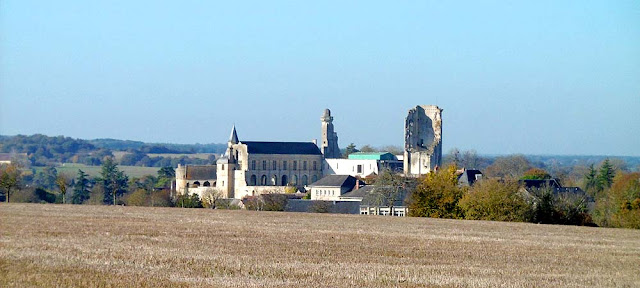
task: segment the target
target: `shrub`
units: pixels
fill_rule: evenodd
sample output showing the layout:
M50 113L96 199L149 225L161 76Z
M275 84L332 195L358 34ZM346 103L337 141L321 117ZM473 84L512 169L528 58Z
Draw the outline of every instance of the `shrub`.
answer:
M464 210L465 219L501 221L514 221L521 222L530 221L532 214L532 209L531 205L519 191L520 187L517 181L501 181L494 179L488 179L476 183L462 198L459 203L460 207Z

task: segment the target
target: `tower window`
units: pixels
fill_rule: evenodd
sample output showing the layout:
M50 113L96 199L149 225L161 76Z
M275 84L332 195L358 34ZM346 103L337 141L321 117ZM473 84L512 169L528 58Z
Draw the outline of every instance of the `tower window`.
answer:
M277 170L277 162L278 161L274 160L272 162L272 168L273 170Z
M267 164L266 160L263 160L262 163L262 169L265 170L267 169Z
M283 161L283 170L287 170L287 161L285 161L287 160Z
M256 161L254 160L252 160L251 165L251 169L254 170L256 169Z
M291 169L296 170L297 170L297 161L294 160L292 166L293 164L293 168Z
M307 161L303 161L303 170L307 170Z
M317 162L315 161L313 161L313 169L314 171L317 170Z

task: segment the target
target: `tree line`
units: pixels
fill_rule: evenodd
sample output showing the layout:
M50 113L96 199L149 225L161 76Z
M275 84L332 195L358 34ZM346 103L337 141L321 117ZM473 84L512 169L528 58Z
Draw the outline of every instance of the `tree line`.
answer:
M469 188L458 185L457 176L457 167L453 164L421 177L407 201L410 216L459 219L527 222L548 224L593 225L605 227L619 227L640 229L640 172L631 172L615 168L609 159L605 159L596 169L592 164L588 171L582 175L584 194L575 193L570 191L558 191L548 186L532 189L524 189L521 180L534 179L542 180L553 178L545 170L533 167L518 156L509 156L514 159L504 159L497 161L486 169L489 175L498 175L477 182Z
M55 166L61 163L77 163L95 166L101 165L104 158L114 156L113 151L127 151L118 164L123 165L153 167L161 167L170 166L175 167L179 164L191 164L198 165L211 164L213 160L186 156L174 157L157 156L151 157L146 154L168 154L217 153L223 152L227 145L217 144L146 144L142 142L110 139L84 140L61 136L51 137L39 134L29 136L21 135L0 137L0 153L26 154L26 159L14 159L21 160L22 167L33 166L40 167Z
M171 195L171 184L175 177L175 170L171 167L164 167L159 169L156 176L150 175L139 178L131 178L118 168L118 166L111 157L106 157L102 163L100 175L92 177L80 169L76 177L69 179L58 173L54 167L46 167L42 172L37 174L31 182L25 182L25 170L20 169L19 165L14 163L0 165L0 200L9 202L80 204L109 205L165 206L170 206L174 205Z

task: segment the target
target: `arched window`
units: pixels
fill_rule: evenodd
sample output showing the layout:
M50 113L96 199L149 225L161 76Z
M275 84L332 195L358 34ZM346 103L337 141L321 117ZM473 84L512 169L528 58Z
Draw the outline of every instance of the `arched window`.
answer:
M277 179L278 179L276 175L273 175L271 179L271 184L272 186L276 186L277 184Z
M257 179L256 175L251 175L250 180L250 184L251 186L255 186L257 183Z
M308 179L307 175L303 175L302 178L302 185L304 186L308 185Z
M284 186L288 184L288 183L287 179L288 180L286 175L283 175L282 178L282 186Z
M206 181L203 183L203 187L210 187L211 186L209 181Z
M318 181L317 176L318 175L313 175L312 179L312 183L317 182Z
M192 185L192 188L198 188L200 186L200 182L199 181L195 181Z
M262 175L261 180L261 184L262 186L266 186L267 184L267 177L266 175Z
M292 184L295 185L299 184L298 183L298 179L297 175L294 175L293 178Z

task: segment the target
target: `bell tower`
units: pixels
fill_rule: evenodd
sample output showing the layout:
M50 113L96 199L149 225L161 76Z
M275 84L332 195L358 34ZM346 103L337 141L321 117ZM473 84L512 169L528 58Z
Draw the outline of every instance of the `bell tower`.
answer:
M325 109L322 118L321 116L322 128L322 136L321 151L325 158L340 158L341 156L340 150L338 146L338 138L337 134L334 130L333 122L333 118L329 109Z

